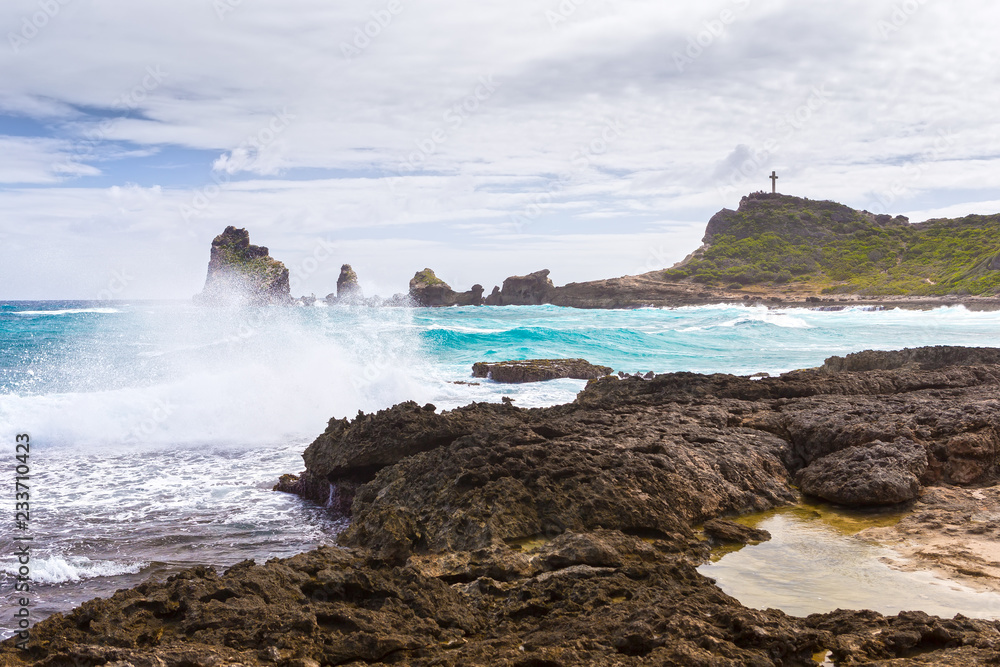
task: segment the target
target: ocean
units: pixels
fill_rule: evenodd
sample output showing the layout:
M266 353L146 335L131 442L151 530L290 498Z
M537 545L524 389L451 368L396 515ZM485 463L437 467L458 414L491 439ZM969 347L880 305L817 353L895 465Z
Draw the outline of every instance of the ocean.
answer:
M569 402L586 383L569 379L511 387L469 377L475 361L576 356L629 373L682 371L772 374L821 364L826 357L866 349L891 349L936 344L1000 346L1000 312L971 312L960 306L927 311L847 309L834 312L725 305L671 309L579 310L548 306L423 309L344 307L303 307L213 310L181 302L45 302L0 302L0 453L6 460L0 500L7 508L0 520L0 607L14 610L15 536L32 536L33 621L140 582L200 563L223 568L251 557L261 562L334 542L343 524L323 507L271 489L281 473L302 471L301 453L330 420L376 410L410 399L444 409L508 396L521 408ZM24 531L14 523L15 435L30 434L30 519ZM0 613L0 637L12 635L11 614Z

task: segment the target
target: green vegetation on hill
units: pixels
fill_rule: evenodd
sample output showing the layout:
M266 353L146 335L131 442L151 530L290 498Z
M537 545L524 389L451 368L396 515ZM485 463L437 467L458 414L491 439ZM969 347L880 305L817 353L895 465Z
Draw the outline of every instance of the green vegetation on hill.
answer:
M911 225L904 217L877 216L833 202L759 193L743 198L738 211L724 210L711 219L703 245L690 259L664 273L671 280L688 280L724 288L793 286L804 291L872 295L991 295L1000 294L1000 215L972 215L959 219L938 219Z

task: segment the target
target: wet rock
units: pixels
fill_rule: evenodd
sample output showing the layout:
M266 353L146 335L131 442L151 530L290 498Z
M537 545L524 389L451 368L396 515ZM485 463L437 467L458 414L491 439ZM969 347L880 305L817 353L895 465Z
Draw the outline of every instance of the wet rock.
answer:
M929 370L952 366L993 365L1000 364L1000 349L994 348L947 346L929 346L918 348L907 348L896 351L864 351L847 355L843 357L834 356L825 361L823 368L831 372L883 370L893 370L903 368L911 368Z
M614 370L605 366L594 365L583 359L532 359L495 362L476 362L472 369L474 377L491 379L503 383L521 383L543 381L561 378L584 379L595 379L611 374Z
M405 559L412 553L481 549L527 536L610 528L673 542L678 550L694 537L688 522L789 503L794 497L780 458L781 441L769 434L737 429L730 433L690 423L675 430L669 426L685 420L679 412L642 413L650 422L624 415L616 419L591 412L586 422L577 421L572 405L553 410L510 410L504 427L481 429L439 447L431 448L386 467L359 490L352 508L354 522L340 538L344 545L369 547L388 559ZM716 424L726 424L725 414L706 410L705 417Z
M266 564L240 563L221 575L211 568L193 568L161 582L150 582L42 621L33 628L33 650L23 655L10 641L0 644L0 664L51 667L124 663L150 666L339 664L474 665L808 665L813 654L830 649L837 664L901 664L907 659L928 664L987 664L1000 658L1000 622L932 617L915 611L888 617L868 611L842 611L794 618L775 610L748 610L695 570L709 554L691 527L704 522L722 536L733 527L716 519L791 503L797 497L788 480L798 475L849 500L891 502L925 484L921 507L928 520L993 545L996 494L977 487L954 499L942 482L962 475L963 460L982 464L968 474L977 486L994 480L1000 366L973 365L849 372L803 371L762 379L683 373L592 380L572 404L529 410L480 403L443 413L411 402L349 421L336 419L307 451L305 474L281 479L282 488L327 490L353 484L352 526L339 537L344 549L328 547ZM927 527L914 518L913 532Z
M746 544L771 540L771 534L767 530L753 528L725 519L713 519L706 522L703 527L706 535L716 542L726 544Z
M505 424L520 425L521 420L516 414L516 408L480 403L437 414L435 407L429 404L421 406L411 400L370 415L360 413L355 420L331 419L325 432L308 446L303 455L309 473L313 479L331 482L369 480L381 469L414 454L448 445L461 437L485 428L498 428Z
M918 496L921 488L919 479L927 467L926 450L905 437L889 443L876 440L862 447L850 447L818 459L799 472L797 480L803 492L839 504L851 506L875 506L896 504L912 500Z

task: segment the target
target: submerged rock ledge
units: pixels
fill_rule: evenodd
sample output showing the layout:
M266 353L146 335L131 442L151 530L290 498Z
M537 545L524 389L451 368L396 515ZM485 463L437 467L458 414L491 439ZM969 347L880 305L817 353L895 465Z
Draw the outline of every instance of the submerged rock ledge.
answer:
M474 404L444 413L410 402L351 420L334 420L304 454L308 470L299 477L285 476L280 485L349 511L353 523L339 538L342 548L326 548L262 565L243 563L220 575L210 568L193 568L162 583L148 583L44 621L34 628L32 652L18 654L9 641L0 647L0 664L149 666L274 665L285 667L350 664L555 666L560 665L810 665L812 656L829 650L838 664L989 664L1000 662L1000 621L934 618L915 610L888 617L869 611L839 611L800 618L746 608L695 570L709 552L693 527L707 521L796 502L794 483L809 468L826 473L825 485L842 471L869 483L850 488L865 505L898 501L901 486L880 484L887 459L916 479L917 488L997 484L1000 435L997 350L941 347L849 357L851 370L839 370L842 361L766 379L684 373L592 380L572 404L523 411L510 405Z
M500 383L525 383L564 378L587 380L600 378L614 373L612 368L593 364L583 359L530 359L493 362L478 362L473 365L473 376L479 378L488 378Z

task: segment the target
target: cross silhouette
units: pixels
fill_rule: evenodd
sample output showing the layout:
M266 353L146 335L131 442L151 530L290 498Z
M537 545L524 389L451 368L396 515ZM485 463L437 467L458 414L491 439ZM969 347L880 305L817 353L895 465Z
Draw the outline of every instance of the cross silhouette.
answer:
M770 177L769 177L772 181L772 194L776 193L776 181L779 177L777 176L775 171L772 171L772 173Z

